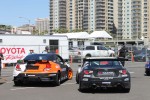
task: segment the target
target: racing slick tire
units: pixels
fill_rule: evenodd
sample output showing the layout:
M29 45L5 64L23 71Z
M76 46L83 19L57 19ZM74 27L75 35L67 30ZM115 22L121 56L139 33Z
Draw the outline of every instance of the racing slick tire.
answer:
M125 93L129 93L130 92L130 88L124 88L123 91Z
M23 84L23 82L19 81L14 81L14 85L17 86L22 86Z
M61 82L61 80L60 73L58 73L56 77L56 82L55 80L56 86L60 86Z
M76 83L79 84L79 80L78 71L76 74Z
M147 71L145 72L147 76L150 76L150 72Z
M85 88L82 87L81 82L79 82L79 91L81 92L85 92Z

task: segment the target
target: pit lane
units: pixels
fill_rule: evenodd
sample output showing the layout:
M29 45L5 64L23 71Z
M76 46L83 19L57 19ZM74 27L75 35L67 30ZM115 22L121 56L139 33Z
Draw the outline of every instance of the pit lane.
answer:
M62 100L60 99L69 100L113 100L149 100L150 96L149 94L150 88L149 86L150 82L150 76L145 76L144 70L144 66L145 62L126 62L126 66L129 71L130 71L131 75L131 89L130 93L123 93L113 90L100 90L88 91L84 93L80 92L78 89L78 84L76 84L75 80L75 76L79 63L73 63L72 66L71 66L74 72L74 76L72 80L66 81L59 86L58 87L47 85L40 84L38 85L33 84L31 85L23 86L19 87L14 86L13 82L12 81L12 69L14 68L7 68L2 70L2 76L8 76L10 77L5 77L7 81L7 82L1 85L0 86L0 96L2 100L20 100L18 99L25 100L50 100L48 99L55 100Z

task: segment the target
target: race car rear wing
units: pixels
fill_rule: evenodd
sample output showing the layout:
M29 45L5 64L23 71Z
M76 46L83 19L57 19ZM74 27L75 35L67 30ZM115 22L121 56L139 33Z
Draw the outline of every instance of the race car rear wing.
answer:
M91 57L87 58L85 58L84 57L83 62L88 61L128 61L128 59L121 57L101 57L103 58L99 57L97 58Z

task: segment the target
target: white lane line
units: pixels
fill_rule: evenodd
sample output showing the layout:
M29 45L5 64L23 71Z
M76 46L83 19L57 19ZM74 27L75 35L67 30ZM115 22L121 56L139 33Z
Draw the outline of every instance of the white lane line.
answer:
M9 84L10 83L12 83L12 81L10 82L5 82Z
M136 72L128 72L132 74Z
M65 84L60 84L63 85L72 85L77 83L63 83Z
M28 87L24 88L21 88L9 89L13 91L18 90L22 90L35 88L36 87Z

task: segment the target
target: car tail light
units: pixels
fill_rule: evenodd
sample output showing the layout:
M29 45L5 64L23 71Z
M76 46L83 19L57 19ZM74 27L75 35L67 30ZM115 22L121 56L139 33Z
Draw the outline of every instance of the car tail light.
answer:
M84 70L84 74L89 75L87 74L92 74L94 72L90 70Z
M45 66L44 71L48 71L51 70L51 65L50 64L46 64L46 68Z
M18 63L16 66L16 70L19 71L21 71L20 65Z
M127 74L127 70L121 70L119 71L122 75L126 75Z

